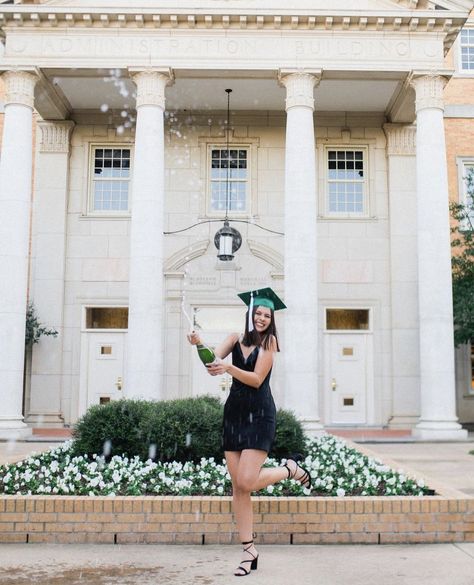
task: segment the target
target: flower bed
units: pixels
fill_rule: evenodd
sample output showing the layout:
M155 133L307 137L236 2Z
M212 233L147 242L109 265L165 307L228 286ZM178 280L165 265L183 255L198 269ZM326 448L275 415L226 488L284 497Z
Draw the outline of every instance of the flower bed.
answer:
M104 455L72 457L70 441L59 447L17 463L0 467L0 494L13 495L81 495L89 496L192 495L229 495L231 491L231 481L224 462L217 462L213 459L203 459L198 463L187 462L157 463L150 460L145 462L139 459L114 456L109 462ZM307 456L304 463L313 477L313 491L306 490L295 480L286 480L260 491L258 495L275 496L368 496L433 495L433 491L424 485L424 481L406 477L401 470L395 471L377 460L363 455L340 439L326 434L320 438L307 440ZM268 458L266 466L278 466L281 462Z

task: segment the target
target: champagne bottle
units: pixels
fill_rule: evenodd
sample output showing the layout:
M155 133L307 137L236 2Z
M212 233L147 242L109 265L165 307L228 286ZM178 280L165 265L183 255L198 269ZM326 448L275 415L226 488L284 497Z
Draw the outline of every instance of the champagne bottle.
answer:
M205 365L209 364L214 361L216 357L213 351L208 347L201 344L197 344L196 346L199 357L203 363Z

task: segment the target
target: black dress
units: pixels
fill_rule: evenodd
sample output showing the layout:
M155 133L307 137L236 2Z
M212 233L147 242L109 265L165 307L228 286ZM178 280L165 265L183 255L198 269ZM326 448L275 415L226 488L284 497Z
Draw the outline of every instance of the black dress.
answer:
M256 449L269 452L275 437L276 421L276 409L269 384L271 373L271 369L262 384L258 389L247 385L234 378L230 389L230 393L224 407L223 436L223 447L225 451L241 451L245 449ZM245 360L238 340L232 350L232 364L240 369L253 372L258 356L259 348L255 348Z

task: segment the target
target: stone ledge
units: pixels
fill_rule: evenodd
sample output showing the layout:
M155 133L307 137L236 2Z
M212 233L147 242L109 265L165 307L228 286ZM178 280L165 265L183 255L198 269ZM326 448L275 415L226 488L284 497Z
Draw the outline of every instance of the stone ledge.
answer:
M189 497L185 496L149 497L1 496L0 501L0 543L105 543L228 544L239 542L231 514L231 497ZM331 497L283 498L253 497L255 526L259 542L267 544L371 543L375 544L398 543L474 542L474 498L395 496L380 497Z

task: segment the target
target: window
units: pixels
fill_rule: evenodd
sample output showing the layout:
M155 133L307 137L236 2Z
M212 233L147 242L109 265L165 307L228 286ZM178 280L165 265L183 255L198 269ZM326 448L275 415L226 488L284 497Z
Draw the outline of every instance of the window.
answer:
M459 177L459 203L469 206L474 209L474 158L458 159ZM465 229L473 228L474 224L474 213L470 212L468 220L463 221L461 227ZM469 219L472 225L469 225Z
M244 148L232 148L230 149L211 147L210 178L210 205L211 211L225 212L226 208L231 211L244 213L247 209L248 191L248 149Z
M369 309L326 309L326 330L369 330ZM353 354L347 353L343 355L351 355ZM344 348L344 350L348 349L352 348Z
M131 152L131 148L115 147L99 147L93 147L92 153L92 157L94 165L93 170L91 190L91 201L90 206L92 212L104 213L125 212L129 211L130 166Z
M367 185L365 163L365 151L352 149L351 150L327 149L327 187L328 191L327 210L330 215L341 216L363 216L366 212L366 202L365 204Z
M88 307L86 310L86 329L128 329L128 307ZM100 352L104 354L105 352Z
M460 67L461 71L474 72L474 28L465 28L461 30L460 37Z

